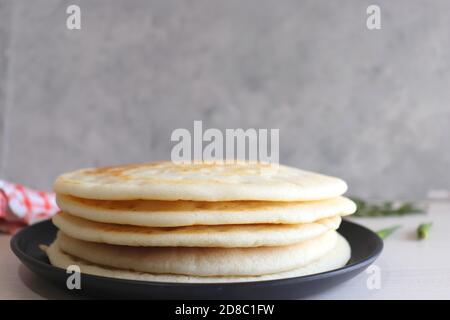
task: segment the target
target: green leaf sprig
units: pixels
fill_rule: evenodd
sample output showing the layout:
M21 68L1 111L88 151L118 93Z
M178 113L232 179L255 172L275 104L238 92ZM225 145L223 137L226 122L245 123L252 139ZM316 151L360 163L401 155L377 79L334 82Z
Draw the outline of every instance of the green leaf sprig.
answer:
M415 214L424 213L424 210L418 207L412 202L396 203L389 201L384 202L380 204L375 204L369 203L359 198L350 198L355 202L357 206L357 210L353 216L360 217L375 217L398 216L402 216L411 214Z

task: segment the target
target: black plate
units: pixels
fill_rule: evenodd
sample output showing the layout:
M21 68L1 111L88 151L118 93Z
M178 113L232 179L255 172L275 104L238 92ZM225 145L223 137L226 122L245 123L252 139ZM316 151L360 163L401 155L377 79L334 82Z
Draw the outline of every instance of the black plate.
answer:
M294 278L254 282L217 284L202 284L149 282L117 279L85 274L81 278L81 290L72 290L78 294L106 298L170 299L294 299L304 297L325 290L341 283L355 276L373 263L382 250L383 242L375 233L364 227L348 221L343 221L339 231L350 243L352 251L351 259L344 267L327 272ZM68 275L65 270L50 265L46 255L38 248L38 244L49 244L54 240L57 230L49 220L25 228L16 234L11 240L11 247L13 251L26 266L32 271L60 287L65 288Z

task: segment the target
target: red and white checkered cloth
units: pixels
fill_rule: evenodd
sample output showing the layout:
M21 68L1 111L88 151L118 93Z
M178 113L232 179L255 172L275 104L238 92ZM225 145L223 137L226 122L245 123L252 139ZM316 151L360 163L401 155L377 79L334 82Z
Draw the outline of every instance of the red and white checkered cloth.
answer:
M50 218L59 211L55 199L55 194L50 192L36 191L18 184L15 184L0 180L0 232L15 233L19 228Z

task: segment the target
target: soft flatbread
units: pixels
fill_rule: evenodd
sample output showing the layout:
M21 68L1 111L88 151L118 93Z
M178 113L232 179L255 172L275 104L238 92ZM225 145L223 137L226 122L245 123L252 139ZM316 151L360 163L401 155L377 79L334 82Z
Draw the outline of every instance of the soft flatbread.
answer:
M76 265L80 267L82 273L90 274L100 276L132 280L160 282L179 283L223 283L246 282L272 280L296 277L319 273L337 269L344 266L350 258L350 247L347 241L339 234L337 241L336 246L325 255L305 266L288 271L260 276L249 276L245 277L231 276L213 277L215 276L205 277L191 276L168 274L154 274L139 272L123 269L111 268L93 264L65 253L59 247L56 240L50 247L43 247L47 254L52 265L65 269L72 265Z
M335 230L340 226L341 218L337 216L306 224L292 224L288 225L278 224L227 225L217 226L197 226L162 228L158 227L143 227L93 222L61 212L51 219L55 225L66 234L77 239L94 242L130 246L157 246L172 247L176 246L193 247L248 247L289 245L314 238L330 230Z
M133 200L118 201L83 199L57 193L56 201L61 210L70 214L86 219L99 222L140 226L171 227L197 225L255 224L273 223L280 224L291 224L308 223L335 216L344 216L354 213L356 209L355 203L349 199L341 197L318 201L298 202L241 201L215 202L183 201Z
M109 167L84 169L64 174L56 179L54 186L55 192L82 198L102 200L133 200L137 199L160 200L228 201L241 200L286 201L304 201L328 199L342 195L347 189L346 183L340 179L281 165L273 165L256 162L226 162L220 163L204 162L185 164L166 161Z
M293 245L274 247L236 248L203 248L181 247L131 247L88 242L72 238L59 231L57 237L58 245L64 252L92 263L114 268L161 274L175 274L201 276L248 276L261 275L282 272L304 266L320 258L335 247L338 236L337 231L330 231L316 238Z

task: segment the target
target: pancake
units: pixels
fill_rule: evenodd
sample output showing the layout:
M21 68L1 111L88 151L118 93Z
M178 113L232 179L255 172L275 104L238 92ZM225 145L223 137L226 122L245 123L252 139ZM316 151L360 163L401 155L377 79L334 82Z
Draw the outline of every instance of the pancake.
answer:
M65 253L58 247L58 241L56 241L49 247L43 247L47 254L52 265L65 269L71 265L76 265L80 267L82 273L90 274L100 276L132 280L161 282L182 283L222 283L245 282L271 280L289 278L309 275L324 272L342 267L347 263L350 258L350 247L347 241L339 234L337 241L336 246L325 255L305 266L288 271L259 276L249 276L245 277L231 276L214 277L214 276L207 277L189 276L169 274L154 274L138 272L124 269L110 268L93 264Z
M234 162L222 163L202 162L191 164L184 164L167 161L110 167L83 169L61 175L55 181L54 188L55 192L82 198L101 200L134 200L138 199L155 200L229 201L242 200L275 201L304 201L328 199L342 195L347 189L346 183L340 179L281 165L273 165L256 162Z
M330 231L318 237L293 245L274 247L240 248L201 248L179 247L131 247L88 242L72 238L59 231L57 237L57 242L62 251L91 263L114 268L125 269L142 272L161 274L177 274L195 276L251 276L269 274L287 271L307 265L323 256L335 247L338 235L335 231Z
M117 201L84 199L61 194L57 194L56 200L60 210L85 219L100 222L141 226L170 227L197 225L253 224L270 223L290 224L309 223L328 217L349 215L355 212L357 206L349 199L340 197L319 201L297 202L240 201L218 202L176 201L134 200Z
M66 234L77 239L94 242L130 246L157 246L172 247L176 246L193 247L248 247L289 245L314 238L330 230L336 230L339 226L342 219L338 216L321 220L313 223L284 225L280 224L227 225L221 226L195 226L168 228L152 227L141 227L94 222L73 216L60 211L52 220L55 225Z

